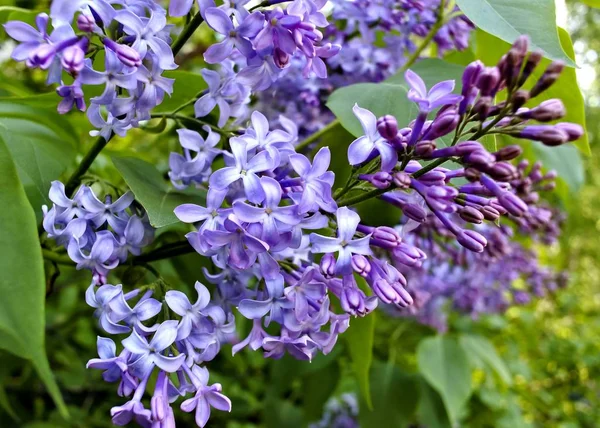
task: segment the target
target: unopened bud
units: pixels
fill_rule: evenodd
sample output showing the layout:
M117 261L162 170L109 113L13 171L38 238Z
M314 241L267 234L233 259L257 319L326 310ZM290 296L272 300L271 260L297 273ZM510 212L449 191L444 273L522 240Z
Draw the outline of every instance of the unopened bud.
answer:
M103 42L107 48L114 52L119 60L125 65L129 67L139 67L142 63L140 55L136 50L129 46L117 43L111 40L112 39L105 38Z
M552 99L541 102L537 107L530 110L526 111L518 115L525 119L533 119L540 122L548 122L562 118L566 115L566 110L561 100L557 99Z
M525 90L521 89L516 91L515 92L512 96L511 100L512 106L512 111L515 112L519 109L525 105L530 98L530 94Z
M460 210L459 215L464 221L476 224L481 224L484 219L484 215L478 210L470 206L465 206Z
M518 178L518 172L515 166L509 163L505 162L496 162L487 172L495 179L502 182L508 182Z
M521 72L518 83L518 87L522 86L530 76L533 71L537 66L543 57L542 53L538 51L533 51L535 52L530 53Z
M436 147L436 145L434 141L426 140L418 142L415 146L414 153L416 156L423 157L429 157Z
M504 147L497 151L498 152L493 153L497 161L506 161L514 159L520 156L523 151L521 147L516 145L511 145Z
M485 219L489 221L497 221L500 216L500 212L496 209L494 207L487 205L489 206L484 206L480 209Z
M475 104L474 109L475 112L478 113L480 119L483 120L487 118L490 114L490 110L493 104L493 99L489 96L481 96Z
M479 142L475 141L462 141L455 146L456 152L458 156L464 156L469 154L472 152L480 150L485 150L483 146Z
M554 84L560 75L563 70L565 66L563 62L559 61L555 61L550 64L545 71L541 77L531 90L530 93L531 98L535 97L547 89Z
M429 130L427 134L427 138L432 140L448 134L453 131L457 127L460 117L457 113L455 108L449 108L445 110L440 112L433 121Z
M492 154L485 150L476 150L467 155L463 157L463 161L471 165L483 167L488 167L495 162L495 158Z
M522 130L512 134L513 135L522 138L538 141L549 146L557 146L569 141L570 137L566 130L559 128L558 125L553 126L551 125L533 125L523 128Z
M290 56L282 50L278 48L275 48L273 58L275 63L278 68L282 69L288 66L290 61Z
M501 78L500 73L497 67L486 67L479 75L477 80L476 85L480 90L483 96L493 96L496 92Z
M83 49L77 44L76 45L70 46L64 49L62 52L61 64L66 71L71 74L77 74L83 69L84 65L85 53Z
M332 253L326 253L321 259L320 265L320 269L323 275L330 277L335 275L335 266L336 262L335 258Z
M366 257L362 255L356 254L352 256L351 263L353 270L361 276L366 277L371 270L371 265Z
M574 141L582 137L584 133L583 127L577 124L568 122L563 122L555 125L555 128L557 128L568 135L568 141Z
M81 31L90 33L94 31L95 23L94 18L91 16L83 14L80 14L77 19L77 28Z
M385 139L389 141L393 140L397 137L398 133L398 124L396 118L390 115L386 115L381 117L377 120L377 128L381 136Z
M465 177L468 181L473 182L478 182L481 176L481 172L475 168L469 167L465 169Z
M395 186L401 189L408 189L410 186L411 180L410 175L404 172L397 172L393 174L393 181L395 185Z
M472 230L461 230L457 235L457 241L464 247L474 252L482 252L487 244L487 240L480 234Z
M358 178L369 182L375 187L379 189L384 189L390 186L392 179L392 175L387 172L380 171L374 174L361 174Z

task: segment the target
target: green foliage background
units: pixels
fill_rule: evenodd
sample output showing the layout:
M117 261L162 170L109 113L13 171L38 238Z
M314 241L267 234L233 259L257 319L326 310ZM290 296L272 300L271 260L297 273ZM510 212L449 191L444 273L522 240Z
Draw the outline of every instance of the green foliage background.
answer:
M565 152L551 162L563 175L558 201L570 215L560 245L542 250L545 263L570 271L570 287L522 308L511 308L505 316L489 316L475 321L453 315L449 334L442 336L410 320L391 319L382 314L356 322L332 355L319 357L309 365L288 358L278 361L265 360L259 353L244 352L231 358L229 346L210 365L211 381L220 382L234 403L231 415L213 411L212 426L243 427L273 427L302 426L319 419L328 397L351 390L362 396L360 419L363 427L402 427L414 424L430 426L518 427L522 426L595 427L600 421L600 215L600 85L596 81L585 93L591 156L583 158L585 181L570 159L580 159L576 151ZM55 405L61 401L39 353L40 341L33 330L33 317L27 325L14 325L26 343L18 351L24 360L4 350L0 350L0 426L47 427L110 427L109 409L123 400L116 395L116 386L102 382L99 372L85 370L87 360L95 356L97 328L90 309L82 299L90 274L63 267L58 277L55 267L46 262L45 350L70 418ZM47 204L46 195L36 186L44 176L59 176L90 145L86 117L70 113L66 120L53 113L57 98L46 90L43 74L6 61L7 49L0 51L0 161L3 186L9 186L9 171L19 175L28 200ZM93 165L89 178L124 176L124 181L111 184L134 186L136 169L158 183L167 167L167 153L176 146L173 128L155 135L142 130L132 131L127 138L113 141ZM569 25L579 63L600 73L597 54L600 50L600 10L572 0ZM185 290L198 278L199 267L207 261L196 255L186 255L156 263L166 280ZM166 112L203 87L200 78L188 72L180 72L174 95L183 97L161 105ZM168 211L150 220L163 227L154 245L172 242L181 231ZM31 19L31 15L12 7L41 10L48 5L24 2L0 7L0 23L10 19ZM3 263L20 263L24 276L2 278L1 287L22 284L26 275L37 275L28 270L27 257L9 259L3 254ZM122 267L115 273L124 284L144 282L146 273L134 267ZM475 46L484 46L493 54L500 54L505 46L478 32L474 37ZM192 196L164 190L159 196L149 189L146 198L166 197L172 207ZM27 149L46 161L32 166L18 156ZM186 69L193 71L201 65L194 51L185 53ZM372 355L356 344L363 336L373 340ZM21 129L18 139L11 141L2 129ZM176 413L183 426L192 426L191 415ZM200 52L205 39L201 28L196 40ZM58 141L51 149L43 144L48 138ZM14 166L5 162L7 149L12 155ZM34 128L45 123L44 138ZM25 194L18 200L4 203L26 204ZM242 334L250 325L239 323ZM19 221L33 223L33 215ZM496 50L489 49L491 43L499 43ZM39 222L41 215L39 208L34 214ZM97 186L109 188L101 179ZM565 53L552 51L554 58ZM474 2L463 0L464 8ZM472 52L483 59L484 52ZM459 57L447 59L460 63Z

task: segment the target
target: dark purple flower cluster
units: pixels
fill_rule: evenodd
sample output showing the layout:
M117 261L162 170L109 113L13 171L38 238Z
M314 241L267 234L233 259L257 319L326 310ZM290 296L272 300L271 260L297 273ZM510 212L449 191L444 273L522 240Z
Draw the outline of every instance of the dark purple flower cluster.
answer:
M114 133L122 136L132 127L137 127L140 121L150 119L150 110L162 102L165 95L172 92L173 80L162 76L163 71L177 68L170 46L170 26L166 24L166 11L158 4L150 0L127 2L96 0L83 1L53 0L51 7L51 19L54 30L48 34L49 16L42 12L36 19L37 29L18 21L7 22L4 26L9 36L20 42L11 56L17 61L24 61L28 67L48 70L48 84L58 84L57 93L63 98L58 107L60 113L67 113L74 107L82 111L86 109L84 97L84 85L103 85L105 90L99 95L91 98L91 104L87 110L89 121L98 129L89 133L94 136L99 135L107 139ZM101 58L100 51L104 54L104 65L95 58ZM75 17L76 31L72 26ZM65 79L72 82L66 85Z
M118 393L120 397L132 397L126 403L111 409L112 422L117 425L126 425L133 421L143 427L175 427L175 420L171 403L182 397L193 394L180 404L184 412L195 412L195 420L198 426L204 427L210 417L211 407L223 411L231 411L231 402L222 392L221 384L208 385L209 371L200 365L211 360L219 353L222 343L231 342L234 336L235 326L233 315L224 311L219 305L212 303L208 289L197 281L195 288L198 294L197 301L192 304L183 292L168 289L162 281L157 282L124 294L121 285L104 284L98 287L92 283L86 293L86 302L94 308L104 330L111 334L130 333L128 337L121 341L122 349L118 354L116 344L109 338L98 337L98 357L89 361L86 367L103 370L103 379L108 382L119 382ZM153 374L157 374L154 392L150 401L150 410L141 402ZM163 302L151 297L160 296Z
M302 73L303 62L293 60L285 73L269 89L258 94L261 111L271 120L275 120L281 112L295 121L302 135L316 131L335 118L325 106L329 94L339 87L362 82L379 82L397 72L406 62L416 49L415 41L422 40L434 27L440 13L439 0L368 1L332 1L332 16L335 23L327 27L324 40L342 45L343 49L339 54L326 60L329 70L328 79L306 78ZM448 49L465 49L473 26L464 16L454 10L446 10L444 24L433 37L440 55Z
M50 210L44 205L43 227L48 237L54 239L58 245L66 247L69 256L77 265L77 269L87 269L93 272L94 282L100 284L105 283L108 272L127 260L129 254L139 255L142 248L152 242L154 230L150 225L146 214L132 205L134 198L132 192L127 192L115 201L108 194L103 202L98 199L91 188L87 186L81 186L72 199L66 195L63 183L54 180L51 186L49 197L53 204Z
M481 315L503 313L513 305L523 305L529 303L533 297L542 297L566 285L566 275L542 266L534 249L527 249L521 244L512 240L512 230L506 226L498 227L483 225L477 230L486 238L488 245L483 253L475 253L466 250L451 240L438 239L449 233L439 221L433 219L406 236L415 245L427 249L428 258L420 268L404 268L403 272L409 281L408 289L416 303L408 309L400 311L391 307L389 313L415 317L418 321L441 331L447 331L447 320L450 309L477 318Z

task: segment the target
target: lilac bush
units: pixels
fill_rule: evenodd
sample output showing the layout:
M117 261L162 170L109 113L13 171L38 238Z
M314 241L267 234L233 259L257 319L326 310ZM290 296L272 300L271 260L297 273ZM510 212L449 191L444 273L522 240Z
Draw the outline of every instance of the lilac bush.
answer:
M43 229L59 251L64 247L75 268L91 270L91 282L85 296L105 334L119 338L98 337L98 357L88 361L88 367L102 370L104 381L118 383L117 392L125 403L110 410L114 425L176 426L172 403L181 398L180 410L194 412L197 426L207 425L212 409L229 412L233 406L219 383L209 383L210 363L227 344L234 354L246 348L277 360L287 354L308 362L320 354L329 354L356 317L366 317L382 303L390 313L416 316L420 321L445 330L444 304L472 316L503 311L511 304L523 304L564 284L564 277L540 266L534 252L512 238L517 232L551 244L559 234L561 215L542 200L538 192L552 190L555 172L543 173L541 163L512 162L523 154L519 145L489 146L482 138L499 135L556 146L577 140L584 132L578 124L557 121L567 114L561 99L544 100L534 107L527 104L553 85L565 65L553 61L538 78L531 78L543 55L529 52L528 37L520 36L496 66L487 67L478 60L465 66L460 92L452 79L429 86L410 67L422 55L426 44L433 40L440 55L449 50L466 48L473 24L454 7L439 1L333 1L330 10L321 0L270 1L249 7L245 1L217 3L205 0L175 42L165 8L151 1L53 1L49 15L37 15L37 28L11 20L4 28L18 43L12 59L48 71L48 84L58 84L59 113L86 109L85 94L95 84L103 91L89 100L87 117L104 143L154 118L150 112L172 93L174 80L162 74L177 67L175 56L193 23L205 22L216 40L202 53L206 67L199 71L208 88L171 114L157 116L174 120L181 151L170 154L168 176L174 189L205 196L203 204L185 203L174 208L175 217L188 229L186 248L211 261L211 269L202 268L208 286L195 282L196 296L186 296L144 261L144 248L151 244L155 231L136 191L96 196L93 183L80 185L81 174L66 184L54 180L49 195L53 207L44 207ZM342 156L323 143L321 132L334 118L324 105L333 89L359 82L378 82L403 71L414 117L377 116L357 103L351 108L364 133L353 141L342 142L344 162L351 170L344 185L336 186L332 156ZM142 265L157 277L155 282L127 290L109 278L113 270L128 263ZM403 212L394 224L375 226L364 221L356 205L375 199ZM168 5L169 16L185 16L194 8L193 1L173 1ZM245 337L236 330L236 316L247 319L253 325ZM194 116L185 121L174 114L193 104ZM155 381L149 407L143 396ZM149 261L170 256L159 249Z

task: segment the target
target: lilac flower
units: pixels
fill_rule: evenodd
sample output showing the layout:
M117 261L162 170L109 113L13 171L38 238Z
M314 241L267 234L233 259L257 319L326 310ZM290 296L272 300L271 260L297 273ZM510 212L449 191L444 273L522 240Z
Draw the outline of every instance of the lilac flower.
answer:
M190 204L184 204L176 207L174 211L179 220L186 223L202 223L198 230L200 231L207 230L216 230L226 217L225 212L221 207L227 190L218 190L210 188L207 194L206 207Z
M328 147L324 147L314 156L312 166L308 159L303 155L299 154L291 155L289 161L292 167L302 180L304 188L298 206L299 215L311 211L315 211L320 208L328 212L334 212L337 206L331 195L331 188L333 184L335 176L328 168L330 163L331 155Z
M106 382L113 382L117 380L121 377L121 373L127 371L127 361L122 357L116 355L116 346L113 340L97 336L97 347L99 358L90 359L85 368L92 368L104 370L103 377Z
M69 243L67 249L69 256L77 265L76 269L88 269L95 273L104 276L112 269L118 265L118 259L113 258L114 246L114 236L108 231L98 232L95 241L91 247L90 251L83 250L79 245L79 239L72 239Z
M105 84L104 92L98 97L93 98L92 102L99 104L109 104L117 97L117 87L131 90L137 88L137 82L135 70L127 70L123 64L118 59L115 53L109 50L105 53L105 72L96 71L92 68L91 61L88 60L86 65L82 71L80 78L80 82L84 84L96 85Z
M223 127L231 115L231 108L226 98L222 92L222 87L221 76L215 71L207 69L202 69L201 73L208 86L208 92L202 96L194 103L195 117L202 117L206 116L218 105L220 114L218 122L218 127Z
M205 18L208 25L219 33L225 36L224 40L209 47L204 54L205 61L211 64L218 63L229 57L234 47L238 49L243 55L249 57L253 51L252 45L248 39L254 38L263 27L264 23L264 16L259 12L255 12L246 16L236 29L228 16L223 10L213 7L205 10Z
M204 427L209 419L212 407L218 410L231 412L231 402L226 396L221 393L222 389L221 385L217 383L208 387L209 374L207 369L196 366L192 367L192 373L188 373L196 389L196 393L194 397L184 401L181 405L181 409L185 412L191 412L195 410L195 422L200 427Z
M447 105L455 104L462 100L462 95L452 94L455 84L453 80L449 80L441 82L433 86L428 93L424 81L417 74L410 70L405 71L405 78L411 89L409 91L407 97L412 101L418 104L422 113L428 113L442 106Z
M260 223L262 226L262 232L261 239L271 245L276 245L280 238L280 233L290 226L294 226L300 223L301 219L297 214L297 207L293 205L285 206L279 206L281 200L282 192L281 188L278 182L272 178L268 177L260 177L260 183L265 194L265 198L261 207L253 206L238 200L233 205L234 214L241 220L250 223Z
M225 246L229 249L229 254L228 261L235 267L239 269L246 269L250 267L256 259L257 254L268 251L269 245L251 234L241 225L239 220L231 213L224 222L224 230L204 230L203 234L209 244L214 248L221 248Z
M210 301L210 294L207 288L199 282L195 282L195 286L198 296L196 303L192 305L185 294L176 290L171 290L166 293L165 299L170 309L178 315L182 317L177 329L177 341L185 339L190 335L193 325L198 325L201 319L206 316L202 312L208 305Z
M238 138L231 138L230 143L231 151L233 156L234 166L231 166L219 169L212 174L209 181L211 187L218 189L225 189L241 178L248 200L255 203L259 203L263 201L265 197L265 193L262 187L257 173L263 172L271 169L275 167L275 159L266 151L262 151L248 159L247 143Z
M102 224L107 223L116 230L123 230L125 222L119 215L130 206L134 199L133 193L127 192L120 197L117 201L112 202L110 197L107 198L105 203L101 203L90 188L85 188L81 197L81 202L87 213L85 217L97 227L101 226Z
M131 364L131 368L138 376L143 377L147 376L152 370L155 365L165 371L171 373L177 371L182 364L185 358L184 354L170 357L162 354L163 351L173 344L177 335L177 321L171 320L163 322L158 328L150 342L145 338L139 335L137 331L133 331L132 335L122 341L124 347L132 353L134 359Z
M118 119L109 112L106 115L106 120L102 115L99 104L92 103L87 111L87 115L90 122L94 127L99 128L99 130L93 130L89 132L89 135L94 137L99 136L107 140L110 138L113 133L121 136L125 136L128 130L132 128L131 121L131 117L130 113L125 119Z
M86 104L84 98L84 94L80 83L76 81L71 85L62 85L57 88L56 91L59 96L63 98L60 102L57 109L60 114L65 114L71 111L75 107L82 112L86 110Z
M116 299L122 292L122 286L120 285L115 286L108 284L100 286L96 292L95 289L95 285L93 282L86 291L85 299L88 305L96 309L95 314L99 319L102 327L105 331L111 334L119 334L128 332L130 329L126 326L121 325L112 319L114 317L112 308L110 304L112 300Z
M166 41L161 37L161 33L164 29L166 24L166 17L163 13L155 12L151 13L150 19L143 21L135 14L131 11L126 9L118 10L115 20L123 25L125 33L136 38L131 47L137 50L143 59L146 55L148 48L156 55L160 68L164 70L171 70L178 67L174 62L173 54L170 47Z
M371 251L369 245L370 235L357 239L353 238L360 220L359 215L345 207L337 208L336 216L338 228L338 237L328 237L312 233L310 237L313 253L333 253L338 252L338 256L336 262L335 272L341 274L348 274L352 272L351 262L352 254L370 255Z
M144 406L141 402L150 374L150 372L145 375L140 383L137 387L134 395L131 400L122 406L114 407L111 410L112 421L116 425L127 425L133 418L139 424L144 427L149 427L151 423L151 411L144 408Z
M140 96L136 107L142 111L148 111L162 102L165 93L170 96L173 90L173 85L176 79L172 79L161 76L163 70L153 63L151 71L142 65L138 67L135 76L138 82L144 83L144 88Z
M348 159L351 165L357 165L366 161L375 149L381 157L382 171L391 171L395 166L398 160L398 156L396 150L381 137L377 129L377 120L374 114L368 110L361 108L356 103L353 108L353 112L361 124L365 135L353 141L348 148Z
M157 315L162 309L162 304L158 301L150 297L152 292L148 291L135 305L132 309L126 300L137 295L137 290L127 296L121 293L111 300L109 304L112 310L112 318L119 322L124 321L127 325L131 326L142 335L148 335L155 331L159 326L150 327L146 327L142 322L150 319Z
M284 331L280 337L267 336L263 341L263 348L265 351L265 356L271 358L278 359L282 358L286 351L296 359L310 361L318 344L307 335L303 335L295 338L288 335Z

